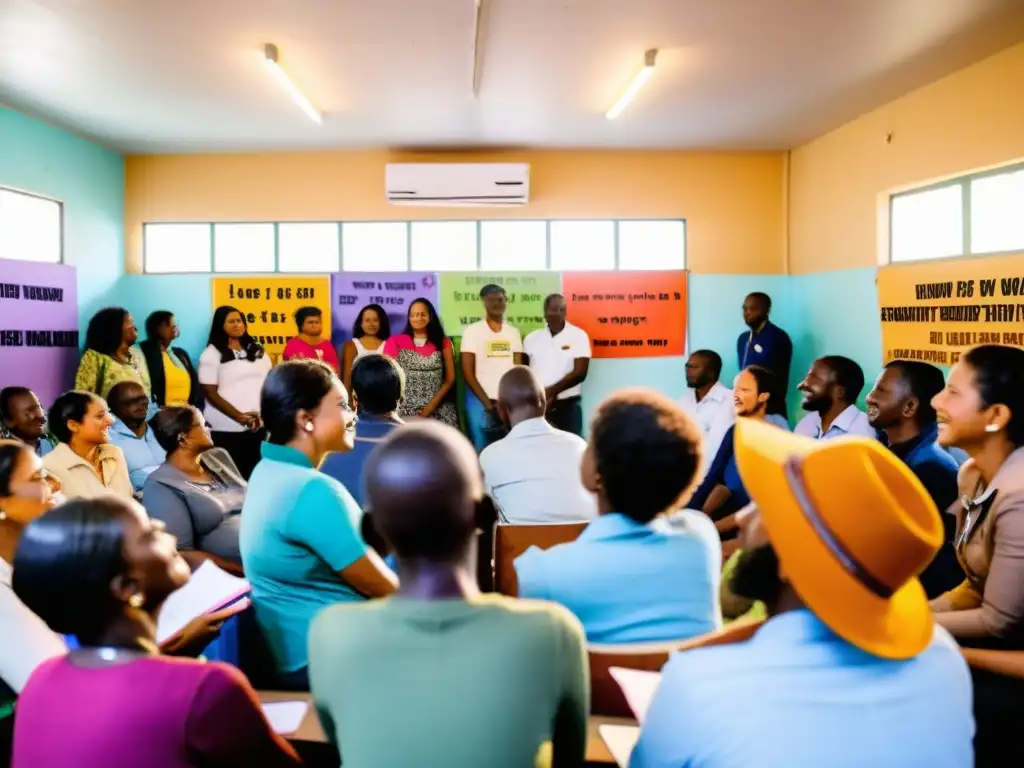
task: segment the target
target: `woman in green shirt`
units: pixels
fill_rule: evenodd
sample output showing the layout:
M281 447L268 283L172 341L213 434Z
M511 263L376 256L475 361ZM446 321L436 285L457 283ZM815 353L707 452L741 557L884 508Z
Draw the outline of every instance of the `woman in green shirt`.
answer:
M126 309L119 307L110 307L99 310L91 319L87 328L84 352L75 378L75 390L90 392L104 398L115 385L126 380L141 384L148 398L151 394L151 386L148 372L141 352L133 347L138 337L138 331L131 315Z

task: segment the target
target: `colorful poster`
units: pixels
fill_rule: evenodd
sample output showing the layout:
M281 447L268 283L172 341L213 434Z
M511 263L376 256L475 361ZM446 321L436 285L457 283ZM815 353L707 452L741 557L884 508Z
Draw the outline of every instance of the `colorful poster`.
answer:
M315 306L322 310L325 329L331 329L330 278L326 276L291 276L267 275L260 277L216 277L212 279L213 306L232 305L245 314L250 334L263 344L274 363L278 362L288 340L296 335L295 312L304 306Z
M23 386L33 390L46 409L62 392L72 389L79 356L80 342L75 267L15 260L0 260L0 387Z
M960 259L914 264L886 266L880 269L876 281L879 301L884 363L898 359L919 360L939 365L952 365L966 349L979 344L996 344L1024 347L1024 255Z
M684 271L640 272L566 272L563 277L563 290L568 306L568 320L586 331L591 337L593 358L613 358L679 356L684 354L687 313L687 275Z
M448 336L461 336L464 327L483 319L484 313L480 292L482 287L491 283L501 285L509 296L505 322L518 328L524 337L530 332L545 326L543 307L544 298L553 293L561 293L561 274L556 272L509 272L495 273L473 272L440 273L440 313Z
M333 343L339 347L350 339L355 322L362 308L368 304L377 304L383 307L388 316L392 334L401 333L406 324L409 306L416 298L427 298L438 310L438 276L431 272L382 272L347 272L334 274L331 279L333 314Z

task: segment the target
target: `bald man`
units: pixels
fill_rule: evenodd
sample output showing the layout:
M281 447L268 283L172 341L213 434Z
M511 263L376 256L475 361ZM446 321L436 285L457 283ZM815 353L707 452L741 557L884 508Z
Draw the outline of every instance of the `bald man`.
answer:
M587 443L577 435L557 429L545 419L546 401L545 390L535 373L528 367L516 366L503 375L499 384L497 410L502 421L510 430L507 436L487 447L480 455L480 464L483 469L485 486L497 505L502 520L514 524L537 524L587 521L597 516L596 498L584 489L580 476L580 464Z
M148 476L164 462L166 453L160 446L146 420L148 414L149 398L141 385L132 381L123 381L111 388L107 395L107 400L115 421L110 430L110 441L124 453L133 489L136 495L140 494Z
M483 493L474 449L462 434L438 422L428 421L398 427L370 454L365 473L367 495L379 528L395 549L400 583L398 598L329 607L314 620L310 633L310 687L330 741L344 746L346 764L383 766L443 765L455 768L531 766L542 743L551 739L554 765L583 765L589 705L585 647L580 623L565 609L552 604L480 594L474 579L475 508Z

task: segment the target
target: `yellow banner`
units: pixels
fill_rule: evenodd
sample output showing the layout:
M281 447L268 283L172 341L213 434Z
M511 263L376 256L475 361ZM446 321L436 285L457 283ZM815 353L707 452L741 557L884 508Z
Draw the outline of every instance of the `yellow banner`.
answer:
M330 278L325 276L291 277L269 275L262 277L217 277L212 279L213 303L214 308L224 305L234 306L245 315L249 332L264 346L274 363L278 361L288 340L296 335L295 312L304 306L315 306L323 312L323 326L325 334L330 335L331 323Z
M1008 256L960 259L914 264L886 266L878 271L877 285L885 363L895 359L914 359L941 365L951 365L970 347L982 344L996 344L1024 347L1024 254Z

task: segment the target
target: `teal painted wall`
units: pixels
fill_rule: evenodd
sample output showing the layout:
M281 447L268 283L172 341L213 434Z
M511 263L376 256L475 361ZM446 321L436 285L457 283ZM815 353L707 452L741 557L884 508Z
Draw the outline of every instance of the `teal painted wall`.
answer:
M124 273L124 163L122 157L93 143L4 107L0 107L0 185L57 199L64 203L64 262L77 267L79 311L83 329L94 312L112 301L117 281Z

